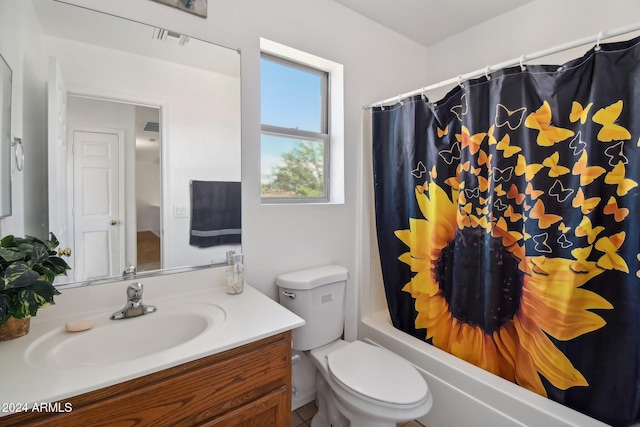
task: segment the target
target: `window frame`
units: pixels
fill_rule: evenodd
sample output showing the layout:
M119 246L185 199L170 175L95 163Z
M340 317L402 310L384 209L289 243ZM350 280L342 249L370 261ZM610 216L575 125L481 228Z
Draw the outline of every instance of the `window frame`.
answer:
M331 83L331 73L321 69L269 53L261 52L260 61L264 59L285 66L321 77L321 108L320 127L322 132L317 132L266 124L261 121L261 136L266 135L308 141L319 142L323 143L323 196L291 196L285 197L263 196L261 187L261 204L298 203L326 203L330 201L331 141L331 130L330 115L331 95L330 91ZM261 177L262 175L262 155L261 157Z

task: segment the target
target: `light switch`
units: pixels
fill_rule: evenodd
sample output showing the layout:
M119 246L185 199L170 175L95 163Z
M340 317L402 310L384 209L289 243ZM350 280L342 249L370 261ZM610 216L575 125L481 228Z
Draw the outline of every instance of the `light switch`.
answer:
M187 211L187 207L183 206L174 206L174 218L187 218L188 216Z

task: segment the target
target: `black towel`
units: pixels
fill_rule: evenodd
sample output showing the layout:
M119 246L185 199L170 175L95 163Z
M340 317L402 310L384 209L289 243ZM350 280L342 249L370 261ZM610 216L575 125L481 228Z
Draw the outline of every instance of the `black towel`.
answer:
M190 246L207 247L229 244L241 244L241 182L207 181L191 181L191 225Z

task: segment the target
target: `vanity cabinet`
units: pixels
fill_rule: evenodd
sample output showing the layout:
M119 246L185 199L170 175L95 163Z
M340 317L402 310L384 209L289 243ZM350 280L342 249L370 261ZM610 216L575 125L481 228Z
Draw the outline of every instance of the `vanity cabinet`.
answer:
M291 332L287 331L246 345L147 375L63 400L58 405L60 412L22 412L0 418L0 426L127 426L185 426L228 427L232 426L253 427L289 427L291 423ZM62 412L71 406L72 411Z

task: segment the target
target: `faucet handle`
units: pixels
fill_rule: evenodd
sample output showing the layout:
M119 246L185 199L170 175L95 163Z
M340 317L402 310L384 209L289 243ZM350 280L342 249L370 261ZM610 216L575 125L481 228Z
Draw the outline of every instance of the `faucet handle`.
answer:
M127 288L127 295L128 299L141 298L142 298L143 290L143 284L139 282L134 282L136 283L131 283Z
M135 265L131 264L124 269L123 273L123 277L127 278L125 277L135 276L137 272L136 269Z

